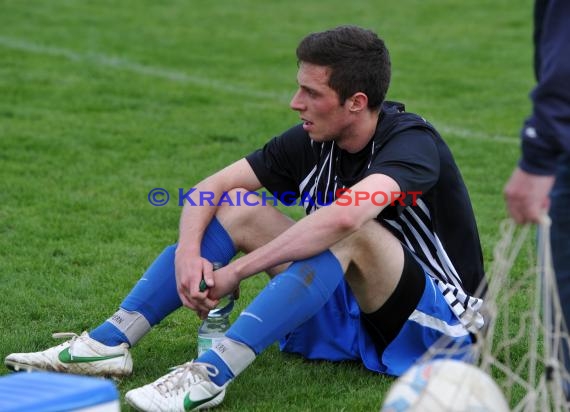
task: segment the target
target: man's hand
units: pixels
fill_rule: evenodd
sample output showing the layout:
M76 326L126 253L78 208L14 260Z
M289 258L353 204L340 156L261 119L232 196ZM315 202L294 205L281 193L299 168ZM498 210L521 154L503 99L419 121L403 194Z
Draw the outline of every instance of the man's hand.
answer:
M177 250L175 260L175 269L177 290L183 305L195 311L201 319L205 319L211 309L215 308L219 301L216 299L212 299L209 295L209 289L200 292L200 283L203 278L209 288L214 287L213 265L208 260L198 256L194 256Z
M545 176L530 174L517 167L513 172L504 190L504 194L509 214L518 224L533 223L539 223L542 216L547 212L549 205L549 194L554 183L554 176Z
M237 274L233 269L233 265L231 264L215 271L214 274L215 282L213 287L209 288L209 297L212 299L218 300L227 295L233 294L236 299L239 297L239 286L240 280Z

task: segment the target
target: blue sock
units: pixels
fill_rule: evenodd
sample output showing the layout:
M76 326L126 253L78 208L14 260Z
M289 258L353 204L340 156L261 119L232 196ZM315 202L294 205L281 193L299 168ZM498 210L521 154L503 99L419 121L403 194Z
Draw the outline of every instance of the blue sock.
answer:
M182 305L177 292L174 263L176 244L166 248L156 259L121 304L118 312L98 327L89 332L90 337L108 346L115 346L121 343L125 342L132 346L153 326ZM202 256L212 262L220 262L225 265L232 259L236 252L231 239L226 231L216 218L214 217L205 232L201 247Z
M316 314L332 295L343 277L343 271L338 259L328 250L314 257L293 263L287 270L277 276L262 290L248 307L244 310L226 333L226 337L245 344L257 354Z
M201 362L208 363L217 367L219 373L215 376L210 376L211 381L220 386L224 385L226 382L234 378L234 375L231 371L229 367L213 350L208 350L205 352L196 359L196 362Z

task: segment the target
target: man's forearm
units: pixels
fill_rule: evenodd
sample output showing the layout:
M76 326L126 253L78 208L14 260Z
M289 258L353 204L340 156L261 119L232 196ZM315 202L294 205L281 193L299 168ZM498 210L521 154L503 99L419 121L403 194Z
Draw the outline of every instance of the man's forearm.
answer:
M376 191L381 191L385 193L399 193L400 189L397 183L390 177L380 174L374 174L364 179L345 193L345 200L350 199L350 205L343 205L337 202L325 207L302 219L269 243L233 262L232 266L240 280L267 269L283 263L304 259L325 251L342 239L357 231L368 221L379 215L386 205L378 205L369 200L359 202L356 198L358 193L372 193Z
M179 242L177 250L196 255L200 255L200 248L203 235L208 225L218 210L218 204L222 196L226 195L233 189L242 188L249 191L255 191L261 187L260 183L248 162L243 158L198 183L188 195L189 199L185 204L181 215L179 231ZM208 195L206 200L204 194Z
M217 201L222 193L215 193L223 191L210 177L196 185L193 192L187 196L192 200L185 203L181 214L179 229L178 250L195 255L199 255L202 238L207 226L216 212L217 208ZM201 202L201 193L214 193L213 206L206 202Z
M234 261L231 265L241 280L280 264L304 259L325 251L341 239L349 235L352 230L339 224L338 220L332 219L328 216L322 216L317 212L301 220L272 241Z

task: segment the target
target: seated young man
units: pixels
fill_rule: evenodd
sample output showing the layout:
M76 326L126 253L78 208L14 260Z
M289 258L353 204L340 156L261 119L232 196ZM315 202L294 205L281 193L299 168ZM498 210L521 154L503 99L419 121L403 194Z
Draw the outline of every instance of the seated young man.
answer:
M216 406L223 400L227 386L268 346L281 338L281 349L313 359L360 360L369 370L399 376L437 340L443 336L459 346L472 344L471 333L482 327L481 300L474 295L483 278L482 255L476 225L468 194L452 155L436 130L420 116L405 112L402 104L384 101L390 81L390 59L383 41L375 33L351 25L305 36L297 48L299 86L289 105L298 112L302 122L269 141L264 147L198 183L181 215L179 243L164 250L121 304L119 310L99 327L43 352L8 355L4 363L12 369L41 369L99 375L129 375L133 365L128 349L171 312L184 305L204 318L221 297L234 291L245 278L266 270L273 278L230 327L225 338L212 349L152 383L127 392L126 401L141 411L184 411ZM248 194L264 187L274 198L302 201L308 215L295 223L262 197ZM215 193L214 203L200 202L200 193ZM222 262L225 266L213 273L211 262ZM200 292L202 277L209 287ZM232 261L238 250L246 254Z

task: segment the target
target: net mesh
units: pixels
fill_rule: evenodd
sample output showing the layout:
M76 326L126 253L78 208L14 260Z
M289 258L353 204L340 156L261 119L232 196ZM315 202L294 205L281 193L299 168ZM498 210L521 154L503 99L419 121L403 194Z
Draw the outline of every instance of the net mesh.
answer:
M419 362L426 362L435 358L457 356L459 351L470 351L462 354L475 361L476 365L493 378L503 391L512 411L569 411L563 391L564 382L570 382L570 378L563 365L563 350L570 342L558 296L550 252L550 222L546 217L536 231L530 226L518 226L511 220L503 221L500 227L500 238L494 250L493 262L487 274L489 282L483 309L487 322L486 328L478 334L476 344L467 349L451 347L443 340L431 348Z

